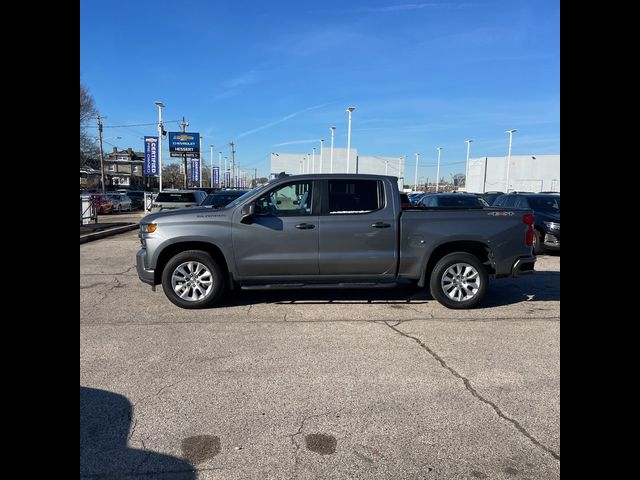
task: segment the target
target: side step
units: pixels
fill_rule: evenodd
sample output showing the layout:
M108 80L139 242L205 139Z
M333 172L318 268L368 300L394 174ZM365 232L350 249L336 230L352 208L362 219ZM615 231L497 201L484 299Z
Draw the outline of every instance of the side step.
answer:
M395 281L389 281L385 282L348 282L326 283L286 283L260 284L240 285L241 290L267 290L308 289L331 289L329 288L340 289L375 288L380 289L397 287L399 283Z

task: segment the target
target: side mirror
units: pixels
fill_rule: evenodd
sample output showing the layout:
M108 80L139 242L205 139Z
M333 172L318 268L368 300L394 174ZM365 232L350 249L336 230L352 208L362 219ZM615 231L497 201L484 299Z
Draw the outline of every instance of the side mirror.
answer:
M242 207L241 214L241 222L246 223L251 223L251 217L255 214L255 210L256 208L255 202L251 202L251 203Z

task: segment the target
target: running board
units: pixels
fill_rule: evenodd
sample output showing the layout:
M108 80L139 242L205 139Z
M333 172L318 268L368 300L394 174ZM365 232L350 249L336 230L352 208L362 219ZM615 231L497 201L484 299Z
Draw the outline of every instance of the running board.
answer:
M391 281L387 282L348 282L326 283L283 283L265 284L241 285L241 290L267 290L308 289L321 289L336 288L340 289L359 288L393 288L399 284L395 281Z

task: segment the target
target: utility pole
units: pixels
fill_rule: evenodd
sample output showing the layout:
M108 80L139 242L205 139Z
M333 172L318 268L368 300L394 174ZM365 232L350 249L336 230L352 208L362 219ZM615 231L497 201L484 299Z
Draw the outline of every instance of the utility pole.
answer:
M184 174L184 187L185 191L188 187L187 180L187 161L186 152L181 155L183 156ZM181 124L182 132L186 132L186 128L189 124L185 119L183 115Z
M102 193L105 193L105 189L104 166L104 157L103 150L102 135L103 127L100 115L98 115L97 118L99 137L100 160L101 166L101 179Z
M231 174L232 178L231 182L232 188L236 188L235 164L235 156L234 141L230 142L231 152Z

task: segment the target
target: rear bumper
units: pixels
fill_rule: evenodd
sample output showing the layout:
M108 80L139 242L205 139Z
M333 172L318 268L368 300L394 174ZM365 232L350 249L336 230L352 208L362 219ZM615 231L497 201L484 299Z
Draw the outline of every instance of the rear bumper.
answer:
M146 283L153 286L155 285L155 271L152 269L146 269L145 267L146 249L142 248L136 253L136 267L139 278L142 282Z
M522 275L533 274L535 270L534 269L536 258L535 256L519 257L514 263L511 270L511 275L514 277L520 276Z

